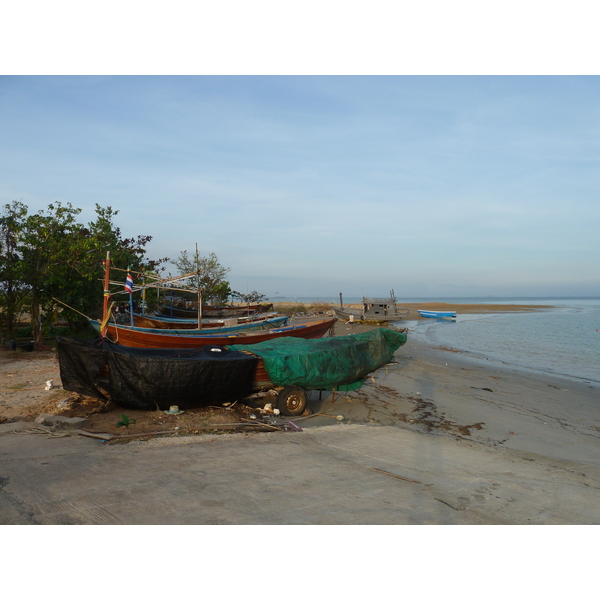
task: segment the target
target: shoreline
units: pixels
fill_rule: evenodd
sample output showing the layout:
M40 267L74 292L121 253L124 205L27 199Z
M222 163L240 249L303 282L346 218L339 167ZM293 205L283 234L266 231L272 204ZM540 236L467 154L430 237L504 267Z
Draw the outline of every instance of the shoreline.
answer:
M523 365L487 355L480 351L456 348L428 339L421 333L417 342L433 350L438 350L449 353L456 357L460 356L461 360L468 361L476 365L485 365L494 366L494 368L520 372L523 375L529 375L555 378L566 383L571 382L587 385L599 390L600 396L600 380L596 380L591 378L548 370L537 367ZM414 333L414 330L408 329L408 334ZM416 341L413 337L411 341Z
M546 312L554 310L559 310L563 307L551 305L483 304L479 303L462 305L456 304L429 302L431 303L407 304L397 304L403 308L409 308L410 312L407 318L388 322L387 326L400 329L406 327L410 336L417 335L421 341L431 347L454 353L459 353L473 361L487 362L505 366L506 368L515 369L527 373L549 377L555 377L571 381L585 383L600 387L600 379L595 379L589 375L578 375L546 369L539 366L533 366L511 362L505 358L490 356L483 350L477 350L466 348L455 348L427 337L427 333L418 329L424 323L431 327L441 320L422 317L417 311L415 307L426 310L456 310L458 319L461 315L474 315L491 316L505 314L523 314L537 312ZM361 305L355 304L346 306L360 309ZM385 323L378 326L386 326Z
M455 356L460 355L462 359L475 365L483 365L487 364L492 367L501 370L513 371L518 372L524 376L527 375L551 378L563 382L566 386L568 383L585 385L597 390L600 396L600 380L557 372L556 371L544 370L538 367L526 366L492 357L489 357L470 350L456 349L449 346L441 345L431 342L421 341L420 343L427 346L433 350L438 350L450 353Z
M406 350L413 352L413 359L405 359L406 367L405 375L411 378L416 387L421 386L428 390L437 410L444 412L446 418L460 422L485 422L483 428L470 431L471 438L483 443L554 459L573 461L600 466L600 455L597 450L600 439L600 420L593 418L599 407L600 384L554 373L547 373L476 356L468 352L458 352L413 341ZM427 362L430 368L411 364L416 361ZM430 380L434 372L436 379L435 383Z

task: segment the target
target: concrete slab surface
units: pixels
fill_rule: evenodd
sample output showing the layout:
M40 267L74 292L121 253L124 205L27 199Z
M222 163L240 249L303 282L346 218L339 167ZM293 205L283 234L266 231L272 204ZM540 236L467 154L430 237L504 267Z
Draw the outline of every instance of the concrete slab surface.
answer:
M111 445L89 438L63 437L59 438L0 429L0 524L108 524L227 524L231 525L314 524L599 524L598 492L600 473L597 466L529 456L513 449L491 448L466 440L419 433L395 427L342 423L295 432L213 435L158 439Z

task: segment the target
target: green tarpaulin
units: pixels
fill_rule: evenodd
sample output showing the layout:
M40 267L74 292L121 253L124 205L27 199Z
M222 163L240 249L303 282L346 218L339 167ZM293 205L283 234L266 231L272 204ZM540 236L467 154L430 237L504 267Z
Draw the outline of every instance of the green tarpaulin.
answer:
M262 358L270 379L276 386L297 385L307 389L333 389L349 391L361 387L364 377L376 369L390 362L395 351L407 341L406 334L384 328L378 328L361 334L310 340L287 337L275 339L252 345L230 345L229 349L248 351Z

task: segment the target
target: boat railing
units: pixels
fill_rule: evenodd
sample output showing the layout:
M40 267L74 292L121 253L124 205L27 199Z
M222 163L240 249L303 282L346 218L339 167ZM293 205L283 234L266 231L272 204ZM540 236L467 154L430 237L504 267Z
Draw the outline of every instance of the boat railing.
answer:
M389 305L396 304L396 298L371 298L363 297L363 303L372 304L382 304Z

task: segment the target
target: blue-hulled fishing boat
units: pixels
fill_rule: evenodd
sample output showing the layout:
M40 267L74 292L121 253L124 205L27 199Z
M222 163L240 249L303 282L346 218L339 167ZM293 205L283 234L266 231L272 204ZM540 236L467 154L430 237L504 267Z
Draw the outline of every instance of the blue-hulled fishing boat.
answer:
M417 311L423 318L456 318L456 311L437 311L419 310Z
M259 330L269 330L286 326L288 319L287 315L268 319L258 322L250 322L231 326L211 327L198 329L194 329L142 327L119 324L118 327L135 331L174 336L174 335L193 336L224 336L241 332L249 332ZM99 332L101 325L100 321L89 319L90 325Z
M280 316L276 313L267 313L248 317L236 317L229 319L202 319L202 328L218 328L222 330L225 327L260 327L262 324L280 326L284 326L287 322L288 318L285 316ZM133 312L134 326L149 329L198 329L198 319L187 319L164 317L153 315L141 315Z

